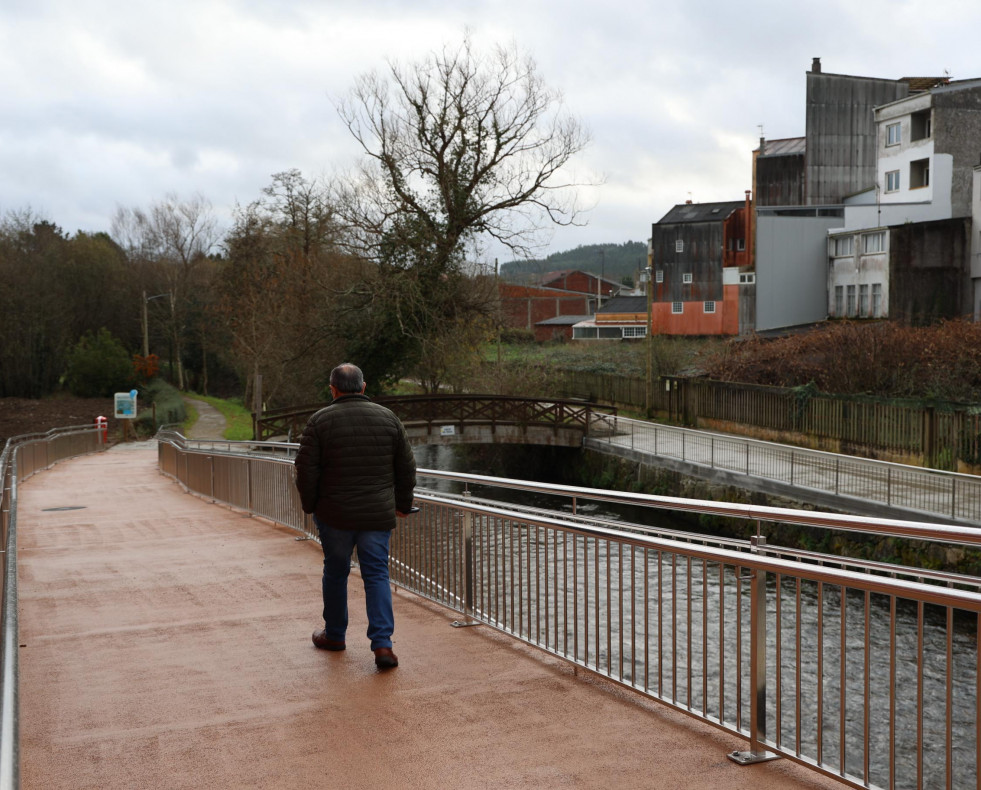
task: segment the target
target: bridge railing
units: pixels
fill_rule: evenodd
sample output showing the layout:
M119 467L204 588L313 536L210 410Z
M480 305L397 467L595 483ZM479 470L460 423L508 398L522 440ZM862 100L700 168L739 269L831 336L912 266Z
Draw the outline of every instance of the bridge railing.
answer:
M588 434L590 427L598 425L593 415L601 414L613 420L617 412L615 407L602 406L580 400L527 398L523 397L473 394L469 395L442 395L386 396L372 399L393 410L406 425L426 425L430 431L443 425L513 425L559 427L575 427ZM255 418L255 438L262 440L275 436L284 436L292 440L298 438L310 416L328 403L321 403L266 411Z
M927 517L975 525L981 524L981 477L831 453L722 434L624 418L609 421L605 437L595 430L591 436L594 440L662 458L770 481L792 487L826 493L866 508L871 504L920 513Z
M416 490L420 512L401 523L392 538L392 581L461 614L455 625L485 624L642 695L748 739L748 749L729 756L746 764L781 755L855 787L979 787L981 702L977 682L981 674L981 592L978 578L768 546L759 531L761 522L786 522L973 548L981 547L981 531L970 528L691 500L420 470L432 488ZM250 510L316 538L310 520L300 512L289 459L271 453L222 454L174 437L160 444L160 468L203 496ZM723 540L658 528L659 514L669 510L744 517L757 526L751 541ZM546 511L475 498L471 487L524 489L566 498L570 512ZM643 522L624 523L582 515L581 503L586 500L645 507L651 515Z
M19 787L19 769L18 623L17 614L17 484L62 459L96 451L104 448L99 431L92 425L52 429L48 432L16 436L8 440L0 453L0 536L3 548L2 577L0 607L0 727L0 790Z

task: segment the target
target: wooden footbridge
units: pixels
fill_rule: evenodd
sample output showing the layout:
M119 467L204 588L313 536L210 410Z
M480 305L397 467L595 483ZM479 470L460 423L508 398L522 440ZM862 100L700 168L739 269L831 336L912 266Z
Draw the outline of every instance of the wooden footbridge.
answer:
M536 444L579 447L586 435L609 431L615 422L617 409L580 400L548 399L476 394L472 395L430 395L378 397L372 400L392 409L402 421L413 444L497 443ZM266 411L254 417L254 439L263 441L284 437L289 441L297 441L310 415L329 404L319 403Z

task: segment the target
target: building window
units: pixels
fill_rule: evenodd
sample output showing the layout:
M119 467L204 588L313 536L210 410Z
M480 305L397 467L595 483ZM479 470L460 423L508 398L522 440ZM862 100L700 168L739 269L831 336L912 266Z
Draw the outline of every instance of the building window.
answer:
M692 282L692 274L690 273L684 273L682 277L682 282L685 284L691 284Z
M655 274L655 281L658 283L663 283L664 279L664 270L658 269Z
M736 239L736 251L745 251L745 239Z
M847 317L854 317L856 312L856 288L853 284L846 287L846 313Z
M866 284L859 284L859 298L858 313L860 317L869 317L869 286Z
M839 286L835 286L834 297L834 315L837 317L843 317L843 306L844 290L843 286L837 285Z
M739 276L739 284L755 284L755 273L741 273Z
M677 301L672 302L672 314L683 314L683 302Z
M675 243L675 252L680 253L684 252L684 240L678 239Z
M871 317L876 318L882 317L882 285L877 283L872 285L871 294L872 292Z
M716 301L705 301L703 304L703 312L706 314L714 314L716 311Z
M920 188L929 186L930 180L930 174L929 159L922 159L910 162L910 189Z
M900 173L897 169L896 171L890 171L886 173L886 185L885 192L897 192L900 188Z
M911 130L910 137L911 141L916 141L929 138L932 134L931 110L925 110L911 114Z
M885 251L885 231L881 231L863 235L865 253L879 253Z
M853 255L853 236L841 236L843 237L838 237L833 240L833 255L837 257L849 256Z
M886 125L886 134L887 138L886 143L887 146L897 145L901 143L901 124L898 122Z
M625 338L633 338L646 336L646 327L642 326L626 326L622 328L622 336Z

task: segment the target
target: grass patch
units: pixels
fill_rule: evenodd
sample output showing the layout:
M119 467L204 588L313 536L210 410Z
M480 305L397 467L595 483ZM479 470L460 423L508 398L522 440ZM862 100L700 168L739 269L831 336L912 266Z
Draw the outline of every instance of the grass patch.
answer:
M546 366L557 370L615 374L642 377L646 375L648 350L647 341L623 341L612 340L563 343L526 344L490 343L483 348L484 361ZM720 339L655 336L650 349L655 375L671 375L698 363L699 358L709 355L724 343Z

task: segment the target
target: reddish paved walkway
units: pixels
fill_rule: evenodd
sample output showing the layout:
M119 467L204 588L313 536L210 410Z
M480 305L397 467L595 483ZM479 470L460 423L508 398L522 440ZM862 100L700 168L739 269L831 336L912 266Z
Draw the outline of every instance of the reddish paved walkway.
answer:
M376 671L367 644L360 586L353 576L349 650L335 655L313 649L309 635L318 624L320 553L316 543L295 541L292 532L190 496L156 470L156 451L122 448L60 464L20 486L19 537L21 624L21 775L23 788L493 788L782 788L843 787L786 761L741 768L724 757L745 742L616 689L486 628L452 629L453 614L403 592L396 596L396 648L403 666L385 673Z

